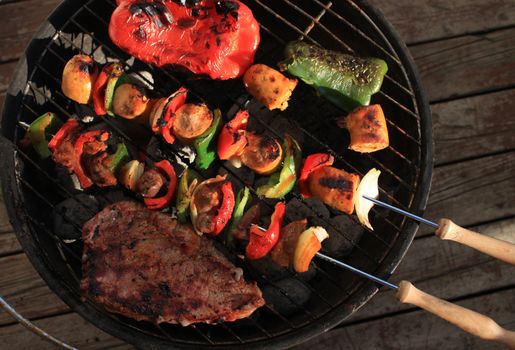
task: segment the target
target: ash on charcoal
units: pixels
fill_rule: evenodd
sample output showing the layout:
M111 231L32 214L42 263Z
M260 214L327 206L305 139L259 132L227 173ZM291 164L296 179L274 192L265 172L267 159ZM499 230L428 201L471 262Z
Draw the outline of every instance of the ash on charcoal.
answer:
M85 222L94 216L101 209L101 205L94 196L83 194L78 194L63 201L56 205L52 214L53 224L53 229L57 236L67 240L79 239L81 236L81 229Z
M323 248L327 253L336 258L348 255L354 246L359 240L365 230L365 229L355 222L347 215L340 215L330 219L331 225L326 228L330 237L323 242Z

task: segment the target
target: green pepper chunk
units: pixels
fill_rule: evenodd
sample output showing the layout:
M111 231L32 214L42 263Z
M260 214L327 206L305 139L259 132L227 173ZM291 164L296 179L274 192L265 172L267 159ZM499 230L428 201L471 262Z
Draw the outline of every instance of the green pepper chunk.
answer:
M268 198L282 198L291 191L295 184L299 171L301 160L301 150L299 145L296 140L289 135L285 133L283 148L285 151L284 161L281 170L273 174L265 185L258 187L256 191L258 195Z
M178 186L176 200L177 216L180 223L186 223L188 219L190 210L189 209L192 194L195 187L200 177L194 170L190 169L186 169L182 176Z
M286 71L302 80L306 83L313 86L321 95L345 111L350 111L356 107L369 104L372 95L380 90L385 75L388 69L386 61L376 58L364 58L338 52L323 49L317 46L311 45L301 41L295 41L287 44L285 51L286 59L278 64L281 70Z
M28 137L34 149L42 159L48 158L52 153L48 147L48 142L52 137L60 128L62 125L62 123L56 115L52 111L44 114L39 117L33 122L30 125L27 132L28 133Z
M113 105L114 95L117 88L121 85L125 83L130 82L129 76L123 72L123 67L120 65L119 69L114 71L113 75L109 78L105 90L105 107L107 114L111 116L115 116L113 109Z
M107 163L106 163L108 168L112 173L116 175L121 168L130 160L128 149L124 143L118 143L115 153L109 155L107 159Z
M245 187L238 192L235 202L235 207L233 212L233 216L231 222L227 237L227 242L230 243L233 241L233 233L238 222L242 218L243 214L244 216L245 208L252 199L249 188L245 186Z
M194 146L196 150L197 155L195 161L196 166L200 169L204 170L208 168L216 158L217 154L216 150L217 148L217 140L216 136L221 127L221 113L219 109L215 109L214 112L214 117L210 127L200 136L194 140Z

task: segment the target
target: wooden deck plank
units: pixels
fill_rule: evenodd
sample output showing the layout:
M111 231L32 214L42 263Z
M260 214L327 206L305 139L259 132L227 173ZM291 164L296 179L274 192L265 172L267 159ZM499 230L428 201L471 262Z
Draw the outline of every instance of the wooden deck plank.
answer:
M474 32L490 30L504 26L509 26L515 24L515 3L510 0L459 0L451 1L429 0L400 0L396 1L386 0L371 0L370 3L379 8L408 44L415 42L427 41Z
M436 42L412 46L410 50L416 62L423 81L423 85L431 101L454 98L460 96L485 92L515 85L515 61L512 57L515 53L515 27L486 34L465 36Z
M440 167L434 170L433 183L425 216L429 219L437 220L443 217L450 218L458 224L468 226L475 225L513 215L515 211L515 175L515 151L502 154L490 156ZM427 226L421 226L417 234L419 236L432 234L433 230Z
M511 117L515 108L515 89L503 91L466 98L443 103L431 105L432 112L435 147L435 161L437 165L443 163L454 162L465 159L515 149L515 118Z
M454 242L443 241L433 236L415 240L392 278L396 282L407 280L417 285L420 289L446 299L452 299L508 286L515 285L515 270L513 266L496 260L486 255ZM414 306L399 303L394 297L394 293L387 289L383 289L358 312L343 323L345 324L406 310L414 310ZM515 218L472 228L483 234L515 243Z
M299 350L315 349L320 350L330 349L335 350L373 349L396 350L401 349L420 350L424 349L455 350L490 350L505 349L505 347L493 342L489 342L476 337L472 337L466 333L457 329L441 319L422 310L417 311L358 324L334 330L326 333L292 349ZM515 328L515 315L512 310L515 303L515 289L509 289L498 293L475 297L456 303L465 307L470 308L482 313L486 313L502 326L509 328Z
M0 295L2 296L25 317L30 318L35 318L63 312L69 310L67 306L51 291L32 266L25 254L21 253L16 255L0 258L0 285ZM0 308L0 325L13 322L13 318Z
M21 2L14 2L0 6L0 17L2 20L2 28L7 29L0 32L0 61L14 60L19 58L35 32L51 12L60 2L60 0L28 0Z
M0 233L0 256L21 252L23 250L22 249L18 241L14 232L8 232L4 233Z
M109 335L95 327L78 315L73 313L34 321L36 325L44 330L51 330L53 336L79 349L84 350L117 349L115 350L135 349L133 347L116 338ZM60 347L43 340L20 325L17 324L0 328L0 348L5 349L24 349L55 350Z

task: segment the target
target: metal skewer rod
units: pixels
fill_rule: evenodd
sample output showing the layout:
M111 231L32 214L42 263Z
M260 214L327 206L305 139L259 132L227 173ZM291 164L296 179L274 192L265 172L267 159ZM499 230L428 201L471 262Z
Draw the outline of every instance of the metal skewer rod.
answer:
M438 228L439 226L438 224L432 221L428 220L416 215L391 205L383 202L374 198L363 195L362 197L378 205L386 208L403 215L415 220L426 224L435 228Z
M321 253L316 253L316 256L321 259L325 260L333 264L351 271L361 276L392 289L396 290L400 287L375 276L365 272L352 266Z
M396 290L400 287L375 276L356 268L343 262L321 253L316 253L316 256L321 259L325 260L335 265L346 269L368 279L392 289ZM263 232L267 231L266 229L258 225L253 225Z

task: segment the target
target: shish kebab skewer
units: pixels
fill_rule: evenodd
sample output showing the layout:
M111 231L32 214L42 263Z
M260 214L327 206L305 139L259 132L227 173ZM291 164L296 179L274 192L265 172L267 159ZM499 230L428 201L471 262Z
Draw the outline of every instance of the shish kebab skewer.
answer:
M484 315L477 312L449 302L429 294L416 288L411 282L403 280L397 285L363 271L350 265L319 252L317 252L315 256L352 272L396 291L395 297L404 304L411 304L419 307L451 323L469 333L484 339L503 343L511 349L515 349L515 332L507 330L498 325L494 320ZM253 225L260 230L265 231L267 230L257 225Z

